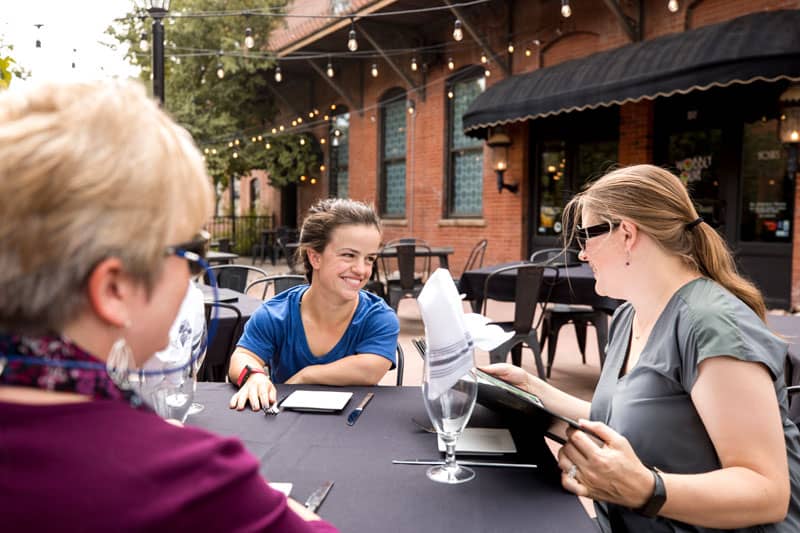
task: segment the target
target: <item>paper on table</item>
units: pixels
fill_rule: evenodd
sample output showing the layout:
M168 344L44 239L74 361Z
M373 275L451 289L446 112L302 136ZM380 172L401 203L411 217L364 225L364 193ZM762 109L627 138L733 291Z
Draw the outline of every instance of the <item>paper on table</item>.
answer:
M465 325L461 300L452 278L448 270L439 268L430 276L418 297L417 301L424 322L427 347L426 357L430 374L428 381L428 397L433 400L449 389L465 374L473 367L473 341Z
M281 404L282 409L298 410L332 412L339 411L343 409L349 401L353 394L352 392L315 391L307 390L296 390L289 395Z
M511 434L509 430L504 428L490 428L468 427L462 433L459 437L456 444L456 453L461 454L484 455L496 455L510 453L516 453L516 448ZM445 445L440 435L438 438L438 447L440 452L445 452Z
M273 489L283 493L287 497L289 497L293 487L293 483L283 482L269 482L269 486Z

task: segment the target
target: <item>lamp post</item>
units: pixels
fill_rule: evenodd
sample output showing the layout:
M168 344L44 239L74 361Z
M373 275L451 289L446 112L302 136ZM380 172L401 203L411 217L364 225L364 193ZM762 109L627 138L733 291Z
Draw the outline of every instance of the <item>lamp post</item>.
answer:
M162 20L167 14L169 9L170 0L146 0L146 9L153 20L152 25L152 36L153 40L152 53L153 93L163 107L165 101L164 88L164 31Z

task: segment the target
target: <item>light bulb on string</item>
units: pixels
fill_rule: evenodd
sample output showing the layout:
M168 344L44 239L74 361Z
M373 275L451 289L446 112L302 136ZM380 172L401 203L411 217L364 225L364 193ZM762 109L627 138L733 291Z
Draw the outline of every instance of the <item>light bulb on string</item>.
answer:
M283 125L280 125L278 129L279 129L280 132L283 132L285 129Z
M335 74L335 73L334 69L330 60L329 60L327 64L326 73L329 78L333 78Z
M569 0L562 0L561 13L561 14L564 18L568 18L571 16L572 12L569 2Z
M302 124L303 120L303 118L301 117L299 117L296 119L298 124Z
M409 115L413 115L415 112L415 105L413 101L414 100L408 100L407 105L407 111Z
M462 41L463 39L463 33L461 21L457 18L454 23L454 27L453 32L452 34L455 41Z
M418 70L418 67L417 63L416 58L412 57L411 62L411 70L415 72Z
M218 61L217 66L216 74L219 79L223 79L225 75L224 69L222 63Z
M371 74L373 78L377 78L379 74L377 66L377 64L373 63L371 69Z
M351 27L348 36L347 47L349 51L354 52L358 50L358 43L356 37L356 33L354 23L351 18Z
M488 63L488 59L486 55L481 53L480 60L482 64L486 64Z
M317 183L317 179L312 177L310 180L310 184L312 184L312 185Z
M448 57L448 63L447 63L449 71L453 71L455 67L454 61L452 57L450 57L449 59Z
M232 155L232 156L234 159L238 158L238 152L236 152L234 151Z
M509 42L507 47L508 53L513 54L515 50L515 46L514 46L513 42Z
M147 32L143 31L141 34L140 40L139 47L142 52L148 52L150 47L150 45Z
M524 53L526 57L530 57L532 54L532 52L530 48L528 47L526 47L524 51Z
M276 134L278 130L276 130L278 129L274 127L271 129L271 133L274 134Z
M276 66L275 71L274 77L275 81L279 83L282 82L282 78L283 79L280 66Z
M311 111L308 114L308 116L311 120L315 116L313 111Z
M299 141L299 143L302 147L303 146L306 144L306 141L304 137L301 137Z
M271 145L268 141L265 145L265 149L267 150L271 149Z
M448 98L450 99L454 98L454 94L452 90L449 90L447 94Z
M239 146L240 142L238 138L236 139L234 139L234 144L235 146Z
M294 128L295 127L297 126L297 122L296 120L292 120L291 124Z
M675 13L679 10L680 6L678 0L669 0L667 4L667 7L670 12Z
M244 43L246 47L246 48L251 49L255 46L255 41L252 35L252 30L249 26L245 30L245 36Z
M491 72L487 67L484 72L484 76L487 78L491 76Z

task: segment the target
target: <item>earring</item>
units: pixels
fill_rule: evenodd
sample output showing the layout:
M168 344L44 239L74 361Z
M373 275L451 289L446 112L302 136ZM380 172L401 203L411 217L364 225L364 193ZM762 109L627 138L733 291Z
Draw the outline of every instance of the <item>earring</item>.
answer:
M625 263L625 266L630 266L631 257L631 253L629 249L627 252L627 259Z
M131 366L133 365L133 354L125 339L121 336L112 346L107 359L106 367L109 376L116 385L121 389L126 390L132 388L129 379Z

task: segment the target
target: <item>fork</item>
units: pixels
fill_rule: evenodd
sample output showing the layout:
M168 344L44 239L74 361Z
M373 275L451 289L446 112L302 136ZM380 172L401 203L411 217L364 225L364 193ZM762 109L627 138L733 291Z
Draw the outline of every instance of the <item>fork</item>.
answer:
M273 405L269 407L265 407L262 409L266 415L278 415L281 411L280 405L281 405L288 395L284 395L280 400L276 401Z

